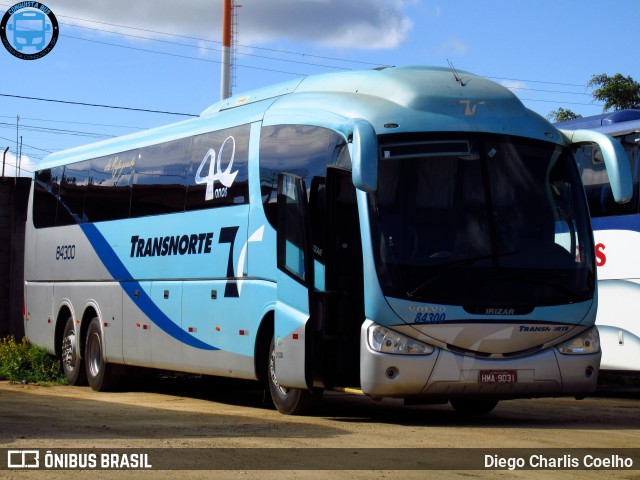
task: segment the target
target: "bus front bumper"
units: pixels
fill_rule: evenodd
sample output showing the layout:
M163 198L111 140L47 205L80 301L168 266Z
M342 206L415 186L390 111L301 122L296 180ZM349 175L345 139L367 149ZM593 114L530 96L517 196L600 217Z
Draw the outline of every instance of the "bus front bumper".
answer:
M594 354L574 355L561 354L557 349L552 347L532 354L515 358L486 359L460 354L437 348L430 355L406 355L382 353L372 350L367 339L367 327L373 323L368 320L363 326L361 335L360 374L362 392L374 398L394 397L399 398L448 398L469 395L491 397L502 399L559 396L570 396L581 397L595 391L601 356L600 352Z

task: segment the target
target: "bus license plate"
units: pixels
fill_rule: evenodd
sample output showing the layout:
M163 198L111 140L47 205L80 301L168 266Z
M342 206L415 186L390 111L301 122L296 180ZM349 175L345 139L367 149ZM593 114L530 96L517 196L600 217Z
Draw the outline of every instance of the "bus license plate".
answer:
M479 373L479 383L517 383L517 370L481 370Z

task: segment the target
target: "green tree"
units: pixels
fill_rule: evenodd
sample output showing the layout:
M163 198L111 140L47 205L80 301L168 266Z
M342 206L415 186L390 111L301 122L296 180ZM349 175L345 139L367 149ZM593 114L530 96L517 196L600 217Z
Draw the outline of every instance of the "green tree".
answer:
M552 122L556 123L558 122L562 122L579 118L582 118L582 115L577 114L570 110L561 107L551 112L547 115L547 119Z
M625 77L618 73L610 77L605 74L598 74L593 76L587 85L596 89L592 93L593 98L598 101L604 102L604 112L612 109L615 111L626 109L636 109L640 108L640 83L636 82L633 78L629 76Z

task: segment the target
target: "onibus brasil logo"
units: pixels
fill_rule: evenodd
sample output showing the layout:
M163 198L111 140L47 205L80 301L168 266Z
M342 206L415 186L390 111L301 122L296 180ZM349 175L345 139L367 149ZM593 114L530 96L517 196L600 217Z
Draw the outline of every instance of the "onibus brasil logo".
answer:
M14 5L6 11L0 23L0 38L7 51L16 57L25 60L33 60L41 58L49 53L54 47L57 42L59 31L57 19L51 10L43 3L32 1L24 1Z

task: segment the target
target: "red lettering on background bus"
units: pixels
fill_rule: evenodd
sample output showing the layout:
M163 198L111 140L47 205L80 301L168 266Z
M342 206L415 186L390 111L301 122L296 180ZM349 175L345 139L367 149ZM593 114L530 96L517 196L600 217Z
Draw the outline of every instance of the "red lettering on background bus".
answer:
M604 252L606 246L602 243L598 243L595 248L596 256L596 263L598 267L601 267L605 265L606 261L606 256Z

